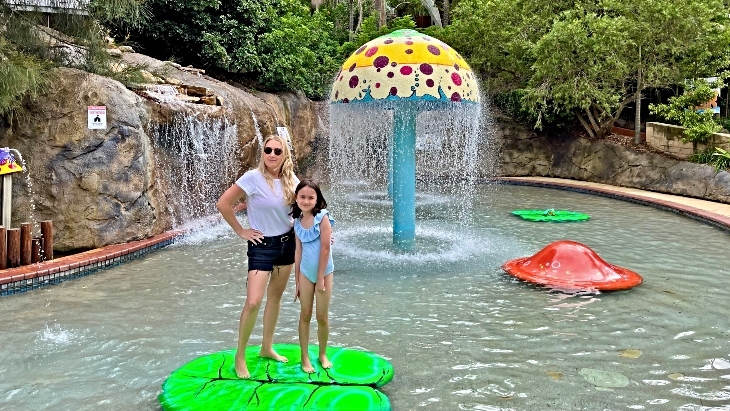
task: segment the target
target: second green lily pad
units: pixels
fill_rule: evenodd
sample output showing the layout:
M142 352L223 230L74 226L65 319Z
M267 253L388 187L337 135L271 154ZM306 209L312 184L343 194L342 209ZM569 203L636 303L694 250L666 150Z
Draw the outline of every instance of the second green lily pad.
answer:
M530 221L543 222L563 222L586 221L591 217L588 214L564 210L545 209L547 210L518 210L512 211L512 214Z

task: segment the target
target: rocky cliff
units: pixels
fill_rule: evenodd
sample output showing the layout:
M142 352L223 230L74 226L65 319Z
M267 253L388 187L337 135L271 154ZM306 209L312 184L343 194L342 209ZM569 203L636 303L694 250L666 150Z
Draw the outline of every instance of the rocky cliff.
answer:
M44 94L26 103L10 122L0 127L0 145L15 148L22 154L27 172L15 175L13 190L13 226L28 221L52 220L54 224L54 245L60 251L81 250L150 237L185 222L180 216L189 215L190 203L184 197L206 194L201 201L209 203L247 169L256 164L259 138L276 132L277 127L287 127L298 159L308 156L318 122L311 103L304 95L255 93L206 77L201 71L177 66L134 53L124 53L119 64L144 65L150 81L132 90L113 80L73 69L56 69L50 85ZM228 147L211 147L207 153L186 137L195 124L232 139ZM102 130L88 129L87 124L87 106L107 106L107 128ZM211 158L210 153L234 158L235 167L220 168L221 158ZM196 169L207 170L202 178L209 181L195 181L196 175L179 176ZM195 187L215 183L213 192L203 193ZM177 97L166 95L168 90L174 90ZM180 147L189 154L180 157ZM175 195L182 190L186 195Z

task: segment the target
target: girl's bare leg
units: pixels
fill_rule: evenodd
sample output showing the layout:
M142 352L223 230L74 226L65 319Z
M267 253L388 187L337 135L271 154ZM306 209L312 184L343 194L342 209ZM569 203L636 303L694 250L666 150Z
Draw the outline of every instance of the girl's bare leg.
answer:
M326 355L329 333L329 325L328 312L332 294L333 280L333 274L329 274L324 277L325 283L325 292L316 292L316 315L318 327L319 357L320 363L324 369L332 368L332 364L329 360Z
M263 335L262 344L260 352L261 357L269 358L281 362L288 362L287 358L277 353L273 348L273 340L275 328L277 323L281 305L282 296L287 286L293 265L285 266L274 266L267 290L267 301L265 305L263 323Z
M250 378L250 374L247 368L245 353L249 338L254 327L259 309L262 302L269 275L267 271L254 270L248 272L247 289L246 299L240 317L237 350L235 357L235 367L238 377L243 379Z
M298 329L301 354L301 367L304 372L312 374L315 370L311 363L308 352L310 329L310 325L312 316L314 297L314 292L315 284L311 283L303 274L300 274L299 283L301 311L300 312L299 325Z

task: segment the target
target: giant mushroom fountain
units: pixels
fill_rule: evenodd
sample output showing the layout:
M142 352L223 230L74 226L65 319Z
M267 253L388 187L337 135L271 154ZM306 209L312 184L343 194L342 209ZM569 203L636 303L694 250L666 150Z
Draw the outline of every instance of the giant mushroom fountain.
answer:
M388 147L383 154L387 156L387 175L388 193L393 203L393 243L407 250L414 244L416 233L416 171L417 121L419 114L428 111L446 111L446 116L461 115L479 122L479 96L477 81L468 65L458 53L442 41L422 34L413 30L398 30L368 42L357 50L346 60L336 78L330 96L330 109L334 123L339 112L340 121L347 123L359 112L368 112L374 122L380 118L392 116L391 130L380 130L374 138L381 140L364 144L370 146ZM473 172L476 148L473 144L465 149L469 156L467 171ZM346 144L334 151L330 145L330 156L348 156ZM355 136L360 142L350 142L349 145L358 146L364 138ZM330 138L337 138L339 133L333 127ZM453 136L445 136L444 140L455 140ZM384 171L376 168L369 173ZM346 124L350 129L355 128L352 124Z

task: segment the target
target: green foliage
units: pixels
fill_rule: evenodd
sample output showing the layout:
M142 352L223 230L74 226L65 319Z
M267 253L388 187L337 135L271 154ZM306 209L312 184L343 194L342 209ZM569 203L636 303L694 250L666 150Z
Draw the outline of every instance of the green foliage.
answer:
M656 105L652 104L649 107L651 112L665 119L676 123L686 128L683 139L684 142L706 142L712 134L721 130L722 126L717 123L711 110L697 110L696 108L709 101L716 96L714 86L702 80L698 80L697 82L687 83L684 93L682 95L670 98L668 104L660 104Z
M713 158L711 157L714 152L714 148L708 148L708 149L701 151L696 152L691 155L688 159L689 161L701 164L707 164L711 162Z
M122 80L135 76L138 71L137 67L127 67L122 70L116 69L113 60L106 51L105 32L99 21L119 21L131 26L144 18L145 10L142 6L142 0L94 0L89 3L87 11L89 15L69 14L53 14L52 18L39 12L18 12L11 9L6 1L0 0L0 115L9 113L18 107L24 97L37 95L51 79L49 70L54 67L63 66L72 67Z
M386 26L377 29L377 16L373 14L363 20L360 29L356 34L352 42L346 42L340 47L339 52L343 60L350 56L356 50L361 46L369 41L397 30L402 29L415 29L416 25L411 16L398 17L388 21Z
M0 114L9 113L20 105L23 97L36 95L43 87L46 83L46 79L47 64L43 61L32 56L18 52L7 40L0 37Z
M330 36L334 26L322 14L316 13L311 17L289 13L275 21L270 31L261 36L259 46L260 59L264 68L259 78L260 83L270 89L301 90L309 97L319 99L325 96L340 65L340 60L336 58L338 45Z
M320 98L324 96L341 62L337 39L347 39L346 10L341 4L323 7L321 12L311 13L306 3L298 0L242 0L229 2L216 0L149 0L152 16L139 29L116 25L112 29L116 36L128 37L140 46L140 50L154 57L165 60L174 59L182 64L208 68L224 75L252 81L268 90L302 90L311 98Z
M724 149L719 147L709 148L703 151L693 154L689 159L690 161L702 164L708 164L713 166L716 171L726 170L730 169L730 151Z
M714 154L712 152L712 159L711 164L715 166L716 171L722 170L726 170L730 168L730 152L726 150L716 146Z
M691 0L680 2L672 0L634 1L620 0L587 0L583 1L541 0L526 2L491 0L459 0L453 11L453 24L445 30L445 40L461 53L479 73L491 93L522 91L522 103L538 126L552 118L559 118L573 112L590 133L599 135L609 132L612 124L626 105L634 100L636 93L648 87L659 88L675 84L685 78L708 77L729 62L727 56L730 44L727 9L721 0Z

